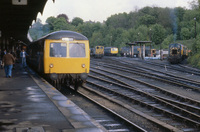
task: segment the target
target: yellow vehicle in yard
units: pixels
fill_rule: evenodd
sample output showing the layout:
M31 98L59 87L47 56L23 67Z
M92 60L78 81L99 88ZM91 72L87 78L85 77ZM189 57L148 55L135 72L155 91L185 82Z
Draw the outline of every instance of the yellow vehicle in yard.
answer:
M104 46L95 46L94 51L94 57L97 58L102 58L104 55Z
M118 52L118 48L116 47L105 47L104 50L104 54L107 56L117 56Z

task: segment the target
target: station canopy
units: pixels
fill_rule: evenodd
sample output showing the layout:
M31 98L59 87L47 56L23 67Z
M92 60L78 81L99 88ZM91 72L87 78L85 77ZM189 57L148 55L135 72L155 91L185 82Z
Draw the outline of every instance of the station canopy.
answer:
M42 14L44 7L47 1L48 0L0 0L0 38L3 37L7 37L5 38L11 37L17 40L19 40L25 42L29 42L27 38L27 34L30 26L31 26L33 20L36 20L37 14L40 12ZM56 0L52 0L54 1Z

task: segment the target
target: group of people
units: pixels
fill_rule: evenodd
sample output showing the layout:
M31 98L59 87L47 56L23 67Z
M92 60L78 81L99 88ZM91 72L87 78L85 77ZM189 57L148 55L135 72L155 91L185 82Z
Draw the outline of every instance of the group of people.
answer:
M2 69L4 68L6 76L6 78L10 78L12 77L12 73L13 65L15 64L16 56L15 56L16 54L14 52L12 53L8 50L5 49L5 50L1 52L1 61L2 59L1 63L1 67ZM22 67L26 67L27 66L26 63L26 58L28 55L23 48L21 52L20 51L20 55L22 66Z

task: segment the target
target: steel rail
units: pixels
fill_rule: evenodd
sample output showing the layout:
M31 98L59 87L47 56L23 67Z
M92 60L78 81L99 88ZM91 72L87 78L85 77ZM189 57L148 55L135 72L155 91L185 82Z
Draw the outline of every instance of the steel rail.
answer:
M191 101L194 105L194 103L197 104L199 103L200 106L200 102L198 102L194 100L178 95L166 90L161 89L159 89L163 91L161 92L163 95L163 92L167 94L167 95L171 94L170 95L172 94L173 98L174 96L178 96L176 97L183 102L183 100L187 100L187 102L191 103ZM124 86L128 86L133 88L136 89L141 90L133 86L126 83L125 82L118 79L112 77L108 75L103 74L99 72L95 71L91 69L91 71L97 74L99 74L105 76L118 82L124 85ZM197 113L200 113L200 108L197 106L192 106L191 104L187 105L186 104L184 106L186 107L187 106L187 110L197 111ZM183 103L173 101L173 104L174 103L178 104L179 103L180 106L184 104ZM170 102L172 102L172 101L173 100L169 101L170 100L163 97L162 98L162 99L166 101L167 100ZM151 94L153 96L155 96L160 98L162 97L158 96L152 93L148 93ZM91 77L91 75L88 76Z
M105 89L121 96L127 98L131 100L133 100L133 102L138 102L139 104L143 104L145 106L150 107L155 110L162 111L163 114L173 115L175 118L175 116L180 119L183 120L187 121L189 123L197 125L199 128L200 126L200 116L188 111L176 106L165 101L161 99L155 97L147 93L140 90L138 90L131 88L127 86L123 86L117 83L113 82L100 78L93 76L94 78L99 79L105 82L114 84L119 86L124 89L124 88L133 91L139 95L143 97L145 97L151 100L153 100L153 102L157 102L157 103L162 105L165 104L165 106L176 111L179 111L177 112L182 114L182 115L178 115L177 113L175 114L173 113L159 108L151 105L147 103L141 101L132 97L128 96L118 92L105 87L103 88ZM185 117L181 116L183 115L191 116L190 117L191 119L187 118L189 117ZM94 85L98 86L98 85L92 82L88 81L86 81L93 84Z

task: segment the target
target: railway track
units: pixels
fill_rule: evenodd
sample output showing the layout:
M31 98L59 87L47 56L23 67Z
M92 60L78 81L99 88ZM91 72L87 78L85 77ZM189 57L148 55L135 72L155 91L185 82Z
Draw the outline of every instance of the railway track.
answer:
M178 64L178 66L183 68L186 69L187 69L194 72L200 73L200 70L196 68L190 67L180 64Z
M127 105L123 102L114 98L111 97L114 96L116 97L116 95L112 95L111 93L106 94L96 90L96 89L92 88L95 86L89 87L91 86L83 86L79 91L80 94L84 93L92 97L92 100L97 103L102 107L107 109L115 115L113 116L118 116L116 117L120 118L132 127L132 130L137 131L164 131L172 130L176 131L179 130L175 128L167 125L168 124L162 124L160 121L153 118L149 116L144 113L142 113L138 110L134 109L134 108ZM157 123L148 122L148 119L152 119L150 120ZM96 97L92 96L94 95L91 96L92 92ZM98 87L103 87L101 86L100 86ZM135 121L135 122L133 121L134 119ZM168 126L167 128L165 127ZM140 125L137 125L138 124Z
M105 94L109 97L113 98L118 101L115 101L116 104L119 100L121 102L120 104L124 106L130 106L125 108L131 111L131 109L136 109L143 112L140 116L146 117L150 122L154 122L159 128L160 130L177 131L183 131L187 130L196 131L200 130L199 127L200 124L199 119L199 115L198 115L176 106L163 100L153 96L140 90L137 90L130 87L124 86L123 85L108 81L102 78L98 78L98 79L102 80L99 82L95 81L97 80L96 76L92 81L88 80L87 85L88 85L97 91L97 90L104 94ZM101 85L103 80L104 85L106 81L107 85L109 86L105 86ZM109 85L112 84L112 86Z
M131 92L122 92L122 90L116 89L116 86L114 90L107 92L109 93L120 91L119 93L113 93L115 96L120 94L121 93L126 93L124 97L123 95L124 100L130 100L130 97L134 97L140 98L143 100L139 102L137 101L139 100L131 100L131 102L138 102L135 104L140 104L143 108L145 107L147 112L148 109L154 110L155 112L158 111L161 113L157 118L162 118L161 115L165 115L161 120L165 122L163 123L169 124L174 127L181 131L198 131L199 129L200 116L199 118L200 104L198 101L173 93L164 89L147 83L143 84L147 88L141 89L137 89L139 88L133 87L130 83L126 83L124 80L129 80L135 81L140 83L144 83L141 81L133 78L129 76L126 76L122 74L120 76L119 72L114 72L112 71L117 66L113 66L109 68L101 64L97 64L97 65L92 64L91 67L91 73L89 77L90 79L93 78L93 82L88 82L89 85L93 85L90 87L98 87L100 86L96 86L97 82L96 80L101 80L100 85L105 83L115 85L119 85L124 88L125 87L129 87L129 91L131 87ZM135 95L131 95L132 90L138 90ZM143 97L147 97L151 99L149 100L144 101ZM122 66L121 69L115 69L115 71L117 70L123 73ZM153 106L157 106L163 109L158 109L153 107ZM156 104L156 102L160 102L161 106L158 104ZM108 91L108 89L102 91L103 94L105 92L103 91ZM173 117L169 119L164 118L167 117ZM175 121L176 121L176 123L168 123ZM128 93L129 97L125 97ZM128 102L124 101L123 103L125 104ZM187 116L189 115L193 115L191 117ZM109 81L111 82L104 82L106 81L110 80ZM138 91L141 92L143 93L138 93ZM186 122L181 122L184 120ZM142 95L141 97L137 96ZM149 102L150 103L145 103L145 102ZM112 70L108 70L108 69L112 69ZM115 99L117 98L119 97L115 97ZM154 100L154 102L151 101ZM100 67L105 67L103 68ZM169 107L167 108L164 107Z
M199 70L195 68L188 67L180 64L178 65L166 64L162 64L149 61L141 61L144 63L160 67L168 67L166 68L170 69L182 72L191 74L195 75L200 76L200 70Z
M142 89L140 89L129 84L125 82L115 78L109 75L107 75L104 73L96 71L91 69L91 71L94 75L95 72L96 74L95 76L101 76L105 78L105 76L107 80L115 81L117 82L133 88L136 89L143 90L144 92L148 92L149 90L149 94L153 94L156 97L164 99L162 100L167 100L176 104L178 104L177 102L181 103L183 107L183 101L185 105L186 103L188 107L187 109L190 110L199 111L196 113L200 113L200 111L198 107L200 107L200 102L192 99L190 99L186 97L180 96L182 95L174 94L173 92L169 91L157 86L146 83L136 79L130 78L132 77L125 76L121 74L117 73L118 74L109 71L103 70L100 71L108 72L110 74L114 74L115 77L119 76L119 77L127 79L129 82L129 80L138 82L139 83L145 86L141 86L146 88ZM88 76L91 77L91 75ZM94 76L92 77L94 78Z
M105 103L110 106L115 106L115 104L111 101L104 98L105 95L103 95L97 91L93 91L91 87L90 89L89 87L84 85L83 87L79 88L79 89L76 93L73 89L75 88L67 89L64 88L60 91L75 103L79 105L82 109L90 115L93 119L94 120L101 125L102 130L108 132L147 132L146 130L131 122L105 105L104 106Z
M116 119L117 116L118 120L119 120L125 124L127 124L125 125L130 127L128 128L131 128L131 131L142 132L147 132L146 130L132 122L126 118L122 116L107 106L113 106L115 105L115 109L116 108L120 109L121 107L120 106L116 106L116 105L117 104L113 104L113 100L111 99L106 99L105 95L102 94L96 91L95 91L91 88L87 86L84 86L77 92L99 106L107 111L113 115ZM105 123L105 120L101 121L103 120L99 121L97 118L97 122L101 122L100 123L104 122L103 125L104 127L108 129L108 131L130 131L130 129L129 129L125 129L120 127L114 128L116 127L112 128L112 130L107 128L107 126L115 126L115 124L113 125L108 125L111 123ZM100 99L101 99L101 101L97 101ZM105 105L105 101L106 103L108 105Z
M107 63L102 62L97 64L98 65L99 65L109 68L122 71L127 72L141 76L152 79L157 80L171 84L183 87L189 90L194 90L199 92L200 90L200 81L197 81L183 77L178 76L164 72L159 71L151 68L142 67L138 67L132 66L131 67L131 62L129 62L130 64L128 66L128 64L119 65L119 62L118 65ZM127 61L123 61L126 62L126 63L128 62Z

